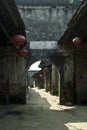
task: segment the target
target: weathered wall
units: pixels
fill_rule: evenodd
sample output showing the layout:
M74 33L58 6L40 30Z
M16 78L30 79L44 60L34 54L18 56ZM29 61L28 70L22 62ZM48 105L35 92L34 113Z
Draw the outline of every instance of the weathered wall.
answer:
M62 5L68 6L72 4L74 5L78 5L80 2L80 0L16 0L16 3L19 5L29 5L36 6L34 5L38 6L43 5L41 6L49 5L56 6L57 5L62 6L60 5L64 6Z
M61 36L66 28L67 25L69 21L74 13L76 9L71 6L70 7L62 6L56 6L55 8L51 6L36 6L38 7L34 6L33 7L31 6L25 6L23 7L19 7L19 11L24 21L26 28L27 38L28 42L33 41L58 41L58 40Z
M77 99L77 103L82 104L80 103L85 104L87 104L87 47L86 43L82 43L82 44L75 46L75 75L76 81L75 79L76 83L76 89Z
M65 99L61 98L62 101L62 99L64 100L72 103L83 104L87 104L87 61L86 63L87 55L87 50L86 43L82 43L77 45L76 44L72 44L72 42L68 42L67 46L65 42L65 45L64 43L63 50L66 49L67 54L69 54L70 58L68 56L68 60L66 57L64 64L64 78L65 76L64 81L66 83L64 83L62 88L60 89L62 90L61 93L61 97L65 97ZM63 96L64 95L66 96Z
M67 56L66 58L65 56L64 65L64 83L62 91L63 91L63 99L65 100L65 104L74 104L75 102L75 96L74 81L74 67L73 56Z
M8 47L6 46L4 47L0 47L0 103L25 103L26 101L26 75L25 62L24 58L21 57L17 55L17 54L13 48L12 47Z
M57 68L53 63L52 65L52 71L51 84L51 94L56 95L58 95L58 89L59 85L58 87L58 80L59 82L58 78L59 76L58 75Z
M51 73L51 67L48 67L48 72L44 72L44 87L46 91L47 92L51 90L51 75L52 71Z
M37 87L40 89L44 88L44 79L42 78L38 78Z

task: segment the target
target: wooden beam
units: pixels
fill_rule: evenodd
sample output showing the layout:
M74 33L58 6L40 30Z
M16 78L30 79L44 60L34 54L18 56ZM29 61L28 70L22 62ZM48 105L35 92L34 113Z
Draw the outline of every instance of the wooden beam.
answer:
M3 3L11 18L16 26L18 27L18 23L15 17L13 12L8 3L7 0L2 0ZM14 6L14 8L15 8L15 7Z

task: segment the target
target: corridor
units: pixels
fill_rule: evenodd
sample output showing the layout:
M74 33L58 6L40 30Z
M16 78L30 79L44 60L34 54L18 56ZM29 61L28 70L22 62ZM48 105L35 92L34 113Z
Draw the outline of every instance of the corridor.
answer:
M87 130L87 106L66 106L58 105L58 98L59 97L50 95L50 93L46 93L44 89L33 88L29 88L29 90L27 90L27 104L25 105L10 105L0 106L0 130Z

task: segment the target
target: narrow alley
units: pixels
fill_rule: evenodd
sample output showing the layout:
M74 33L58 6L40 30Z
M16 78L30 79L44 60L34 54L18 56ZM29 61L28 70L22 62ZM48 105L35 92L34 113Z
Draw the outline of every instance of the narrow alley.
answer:
M0 0L0 130L87 130L87 0Z
M26 105L1 105L0 108L0 130L87 130L87 106L68 106L58 105L58 100L57 96L52 96L48 91L48 93L43 89L33 88L29 88L29 90L27 90L27 101Z

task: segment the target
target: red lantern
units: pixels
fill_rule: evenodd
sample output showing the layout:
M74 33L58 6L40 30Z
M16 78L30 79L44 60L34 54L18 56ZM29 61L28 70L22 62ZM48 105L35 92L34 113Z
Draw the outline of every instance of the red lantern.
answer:
M44 72L48 72L48 68L46 66L44 69Z
M12 37L11 40L12 43L18 45L23 45L26 39L24 36L20 35L16 35Z
M20 56L24 56L28 55L28 50L26 48L23 48L19 49L18 53Z
M82 43L82 39L80 37L76 37L71 41L75 44L79 44Z

